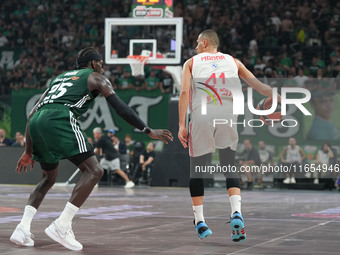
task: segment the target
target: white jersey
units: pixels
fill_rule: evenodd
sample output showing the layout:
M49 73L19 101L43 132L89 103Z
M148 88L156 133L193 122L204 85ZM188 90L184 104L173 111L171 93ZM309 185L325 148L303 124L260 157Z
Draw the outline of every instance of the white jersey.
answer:
M195 56L192 59L191 73L193 78L190 90L190 107L192 111L194 110L202 104L202 98L206 98L208 104L215 100L219 104L223 105L223 103L219 102L219 99L223 100L232 101L232 95L231 86L241 91L242 91L242 86L238 74L238 67L234 58L229 55L219 52L215 53L202 53ZM210 96L214 96L214 99ZM229 106L228 102L226 106Z
M237 123L237 115L233 115L233 93L237 90L242 94L242 88L238 73L238 67L233 57L229 55L218 52L216 53L202 53L197 55L192 58L191 72L193 77L190 89L190 97L191 119L189 126L189 153L191 157L196 157L210 153L215 151L215 148L224 149L229 147L235 151L238 143L237 124L230 126L230 122ZM214 125L215 119L222 119L227 120L229 124ZM200 113L204 102L206 102L206 114Z
M299 162L300 164L302 161L302 159L300 153L300 148L297 144L294 149L293 149L291 145L288 145L287 148L287 154L286 161L289 163Z

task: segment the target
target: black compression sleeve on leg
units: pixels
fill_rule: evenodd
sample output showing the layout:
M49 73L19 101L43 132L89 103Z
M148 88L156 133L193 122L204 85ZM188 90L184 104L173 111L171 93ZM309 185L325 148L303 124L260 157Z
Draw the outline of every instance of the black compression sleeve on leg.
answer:
M204 182L203 177L204 177L203 173L196 173L195 170L196 166L206 166L211 160L211 153L209 153L204 155L196 157L190 157L190 179L189 186L191 197L204 196Z
M191 178L189 183L189 187L191 196L192 197L204 196L204 185L203 178Z
M238 176L234 176L236 177L226 178L226 184L227 190L230 188L240 188L240 178L239 180Z
M132 109L115 94L112 94L106 98L107 102L112 106L118 115L131 125L142 131L147 126Z
M231 150L229 146L228 148L219 150L219 157L221 166L235 166L235 151ZM224 174L226 178L226 185L227 189L232 188L240 188L240 180L238 174L234 172L226 172L228 173L224 173Z

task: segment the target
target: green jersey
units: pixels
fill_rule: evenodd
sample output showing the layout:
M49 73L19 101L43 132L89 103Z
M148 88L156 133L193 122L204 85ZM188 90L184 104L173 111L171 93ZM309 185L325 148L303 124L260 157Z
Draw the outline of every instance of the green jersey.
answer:
M69 108L70 111L74 114L75 118L77 118L87 111L89 107L93 104L94 98L89 89L87 84L88 76L95 70L89 69L81 69L79 70L74 70L66 72L58 76L52 80L49 86L49 92L41 103L38 107L38 109L44 105L49 104L61 104Z

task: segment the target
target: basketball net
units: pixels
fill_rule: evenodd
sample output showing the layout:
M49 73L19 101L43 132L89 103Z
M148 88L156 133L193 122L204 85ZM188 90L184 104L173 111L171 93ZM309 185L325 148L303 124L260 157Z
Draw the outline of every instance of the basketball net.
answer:
M129 64L131 68L132 74L134 76L144 76L144 66L146 62L149 58L149 56L135 55L131 55L127 57L129 61Z

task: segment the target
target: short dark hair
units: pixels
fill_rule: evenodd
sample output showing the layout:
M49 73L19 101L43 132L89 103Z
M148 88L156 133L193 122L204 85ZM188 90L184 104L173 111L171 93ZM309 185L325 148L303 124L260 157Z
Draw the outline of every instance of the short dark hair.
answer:
M217 32L212 29L207 29L209 30L205 30L200 34L201 38L208 40L212 46L218 47L219 45L219 38Z

